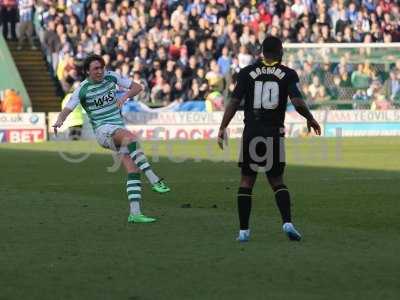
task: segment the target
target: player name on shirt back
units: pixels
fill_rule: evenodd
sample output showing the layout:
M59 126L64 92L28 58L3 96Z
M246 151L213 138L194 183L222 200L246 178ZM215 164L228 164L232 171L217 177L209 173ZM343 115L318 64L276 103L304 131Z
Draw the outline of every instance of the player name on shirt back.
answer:
M254 79L255 79L259 76L264 74L269 75L274 75L280 79L284 79L282 78L287 74L280 69L281 68L271 67L257 67L255 70L250 72L250 76Z

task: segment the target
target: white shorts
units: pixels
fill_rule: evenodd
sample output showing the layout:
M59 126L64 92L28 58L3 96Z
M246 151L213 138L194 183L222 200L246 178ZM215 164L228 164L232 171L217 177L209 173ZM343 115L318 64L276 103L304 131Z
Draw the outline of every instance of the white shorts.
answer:
M117 125L106 124L99 127L95 130L95 134L97 142L103 147L107 149L109 149L116 152L120 154L129 154L129 149L125 146L119 148L115 145L112 137L115 132L119 129L126 129L125 127L118 125Z

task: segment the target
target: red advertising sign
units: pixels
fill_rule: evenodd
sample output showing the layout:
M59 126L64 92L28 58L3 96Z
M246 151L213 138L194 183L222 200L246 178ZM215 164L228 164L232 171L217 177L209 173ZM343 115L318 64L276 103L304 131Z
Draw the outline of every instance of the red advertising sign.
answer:
M27 143L42 142L47 139L46 122L45 113L0 113L0 143Z
M4 142L15 143L28 143L41 142L45 141L46 136L45 134L45 130L43 129L10 129L6 130L2 131L3 135ZM1 134L0 132L0 136L1 138Z

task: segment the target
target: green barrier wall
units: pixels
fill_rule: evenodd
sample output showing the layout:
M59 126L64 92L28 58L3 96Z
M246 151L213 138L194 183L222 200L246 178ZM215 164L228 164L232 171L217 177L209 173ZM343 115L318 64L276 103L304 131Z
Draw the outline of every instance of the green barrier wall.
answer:
M23 82L18 71L11 54L5 41L2 34L0 34L0 91L7 89L12 88L16 90L20 93L23 98L24 104L24 110L27 111L31 107L31 103L30 99Z

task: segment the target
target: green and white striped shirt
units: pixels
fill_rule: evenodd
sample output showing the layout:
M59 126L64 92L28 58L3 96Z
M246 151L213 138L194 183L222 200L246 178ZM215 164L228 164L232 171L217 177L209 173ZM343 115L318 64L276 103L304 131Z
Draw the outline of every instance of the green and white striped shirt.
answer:
M66 106L67 107L72 110L80 103L88 115L94 130L103 125L117 125L124 126L123 120L119 109L116 105L117 99L116 94L117 86L125 88L130 88L132 81L131 79L121 77L118 73L110 71L106 71L103 81L99 83L95 83L87 79L82 82L79 87L73 93Z

